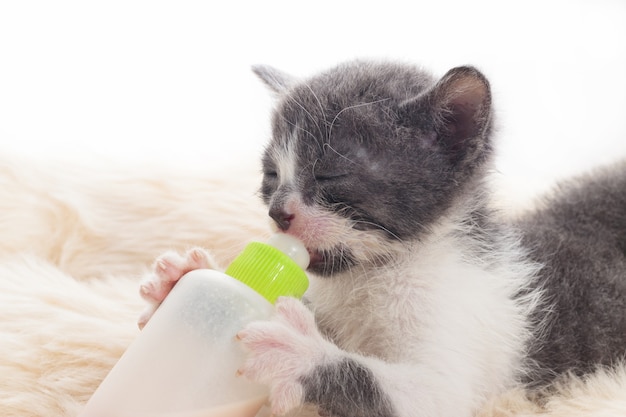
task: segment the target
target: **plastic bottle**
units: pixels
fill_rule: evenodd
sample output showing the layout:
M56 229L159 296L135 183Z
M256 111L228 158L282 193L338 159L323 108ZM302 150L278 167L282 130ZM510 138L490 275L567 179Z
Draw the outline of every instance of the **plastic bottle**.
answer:
M212 270L195 270L184 275L163 302L137 338L132 343L90 399L79 417L253 417L267 400L268 388L235 375L247 355L234 336L249 322L269 318L273 313L273 303L280 296L302 297L309 284L303 271L310 260L303 244L288 235L280 234L271 238L267 244L255 242L248 245L223 273Z

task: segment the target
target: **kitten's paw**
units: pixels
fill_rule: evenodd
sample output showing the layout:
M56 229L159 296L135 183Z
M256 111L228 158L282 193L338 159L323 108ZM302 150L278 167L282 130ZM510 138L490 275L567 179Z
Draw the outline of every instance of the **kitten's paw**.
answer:
M138 322L139 327L143 328L152 315L174 286L179 279L186 273L196 269L208 268L213 269L217 269L216 264L211 255L205 250L201 248L192 248L183 255L176 252L167 252L159 257L154 263L152 272L144 279L140 285L139 291L142 297L150 304L139 317Z
M251 380L270 385L270 394L271 410L274 415L282 415L291 410L304 404L305 393L301 381L317 367L324 363L338 348L323 338L318 330L312 313L299 301L293 298L281 297L276 303L276 315L271 321L252 322L236 335L249 351L249 357L240 369L238 373Z

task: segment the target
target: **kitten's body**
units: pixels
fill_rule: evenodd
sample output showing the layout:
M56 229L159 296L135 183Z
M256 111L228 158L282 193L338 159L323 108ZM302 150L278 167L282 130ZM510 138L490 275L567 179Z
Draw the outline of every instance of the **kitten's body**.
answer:
M546 330L533 344L530 356L536 362L530 383L545 382L565 372L580 374L592 371L599 366L613 366L623 359L626 351L626 161L604 168L561 185L553 195L543 201L538 209L528 213L515 222L523 237L523 245L530 249L529 256L543 266L538 283L543 289L543 300L550 308Z
M503 224L491 213L485 179L491 166L491 99L488 82L478 71L467 67L453 69L437 82L418 69L404 65L352 62L300 83L268 67L255 71L279 95L273 125L273 139L265 152L262 194L279 229L302 240L312 254L312 283L305 300L312 314L300 303L289 299L278 303L276 320L250 325L239 336L252 353L241 373L270 385L273 411L279 414L308 403L315 406L321 414L344 417L367 416L470 416L486 398L523 381L545 383L555 375L590 360L606 363L620 358L626 346L624 327L626 213L624 201L626 173L621 172L608 198L616 216L605 226L622 251L610 252L612 289L594 309L594 319L602 315L601 324L592 332L583 319L560 325L553 320L585 316L582 304L573 310L568 303L588 278L577 270L540 269L539 261L549 266L567 261L561 239L549 239L542 211L520 222L525 235L519 236L512 226ZM574 355L572 335L588 335L587 355ZM562 229L581 229L562 206L554 217L563 219ZM595 268L592 287L601 285L605 271ZM570 351L564 364L558 357L561 348ZM556 285L570 287L564 292Z

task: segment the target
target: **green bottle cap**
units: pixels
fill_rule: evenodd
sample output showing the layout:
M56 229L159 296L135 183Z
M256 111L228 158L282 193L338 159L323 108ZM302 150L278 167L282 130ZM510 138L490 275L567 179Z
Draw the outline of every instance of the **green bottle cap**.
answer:
M301 298L308 287L309 281L304 271L295 261L280 250L268 244L253 241L244 250L230 265L226 270L226 274L244 283L256 291L274 305L277 298L281 296L287 296Z

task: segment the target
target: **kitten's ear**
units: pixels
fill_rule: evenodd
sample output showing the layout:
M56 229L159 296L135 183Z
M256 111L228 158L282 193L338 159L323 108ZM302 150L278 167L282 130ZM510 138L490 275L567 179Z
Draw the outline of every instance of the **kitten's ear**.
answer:
M475 68L465 66L453 68L444 75L431 90L424 95L415 99L413 103L406 103L410 108L423 114L424 110L428 111L433 121L438 143L449 152L454 163L477 156L489 146L487 133L491 125L491 95L489 83L485 77Z
M437 112L439 129L446 139L453 141L452 145L458 146L464 141L481 134L490 120L491 96L489 84L487 80L479 71L472 67L457 67L447 72L437 84L431 93L435 111Z
M279 95L285 92L289 87L295 83L295 78L281 71L270 66L258 65L252 66L252 71L275 93Z

